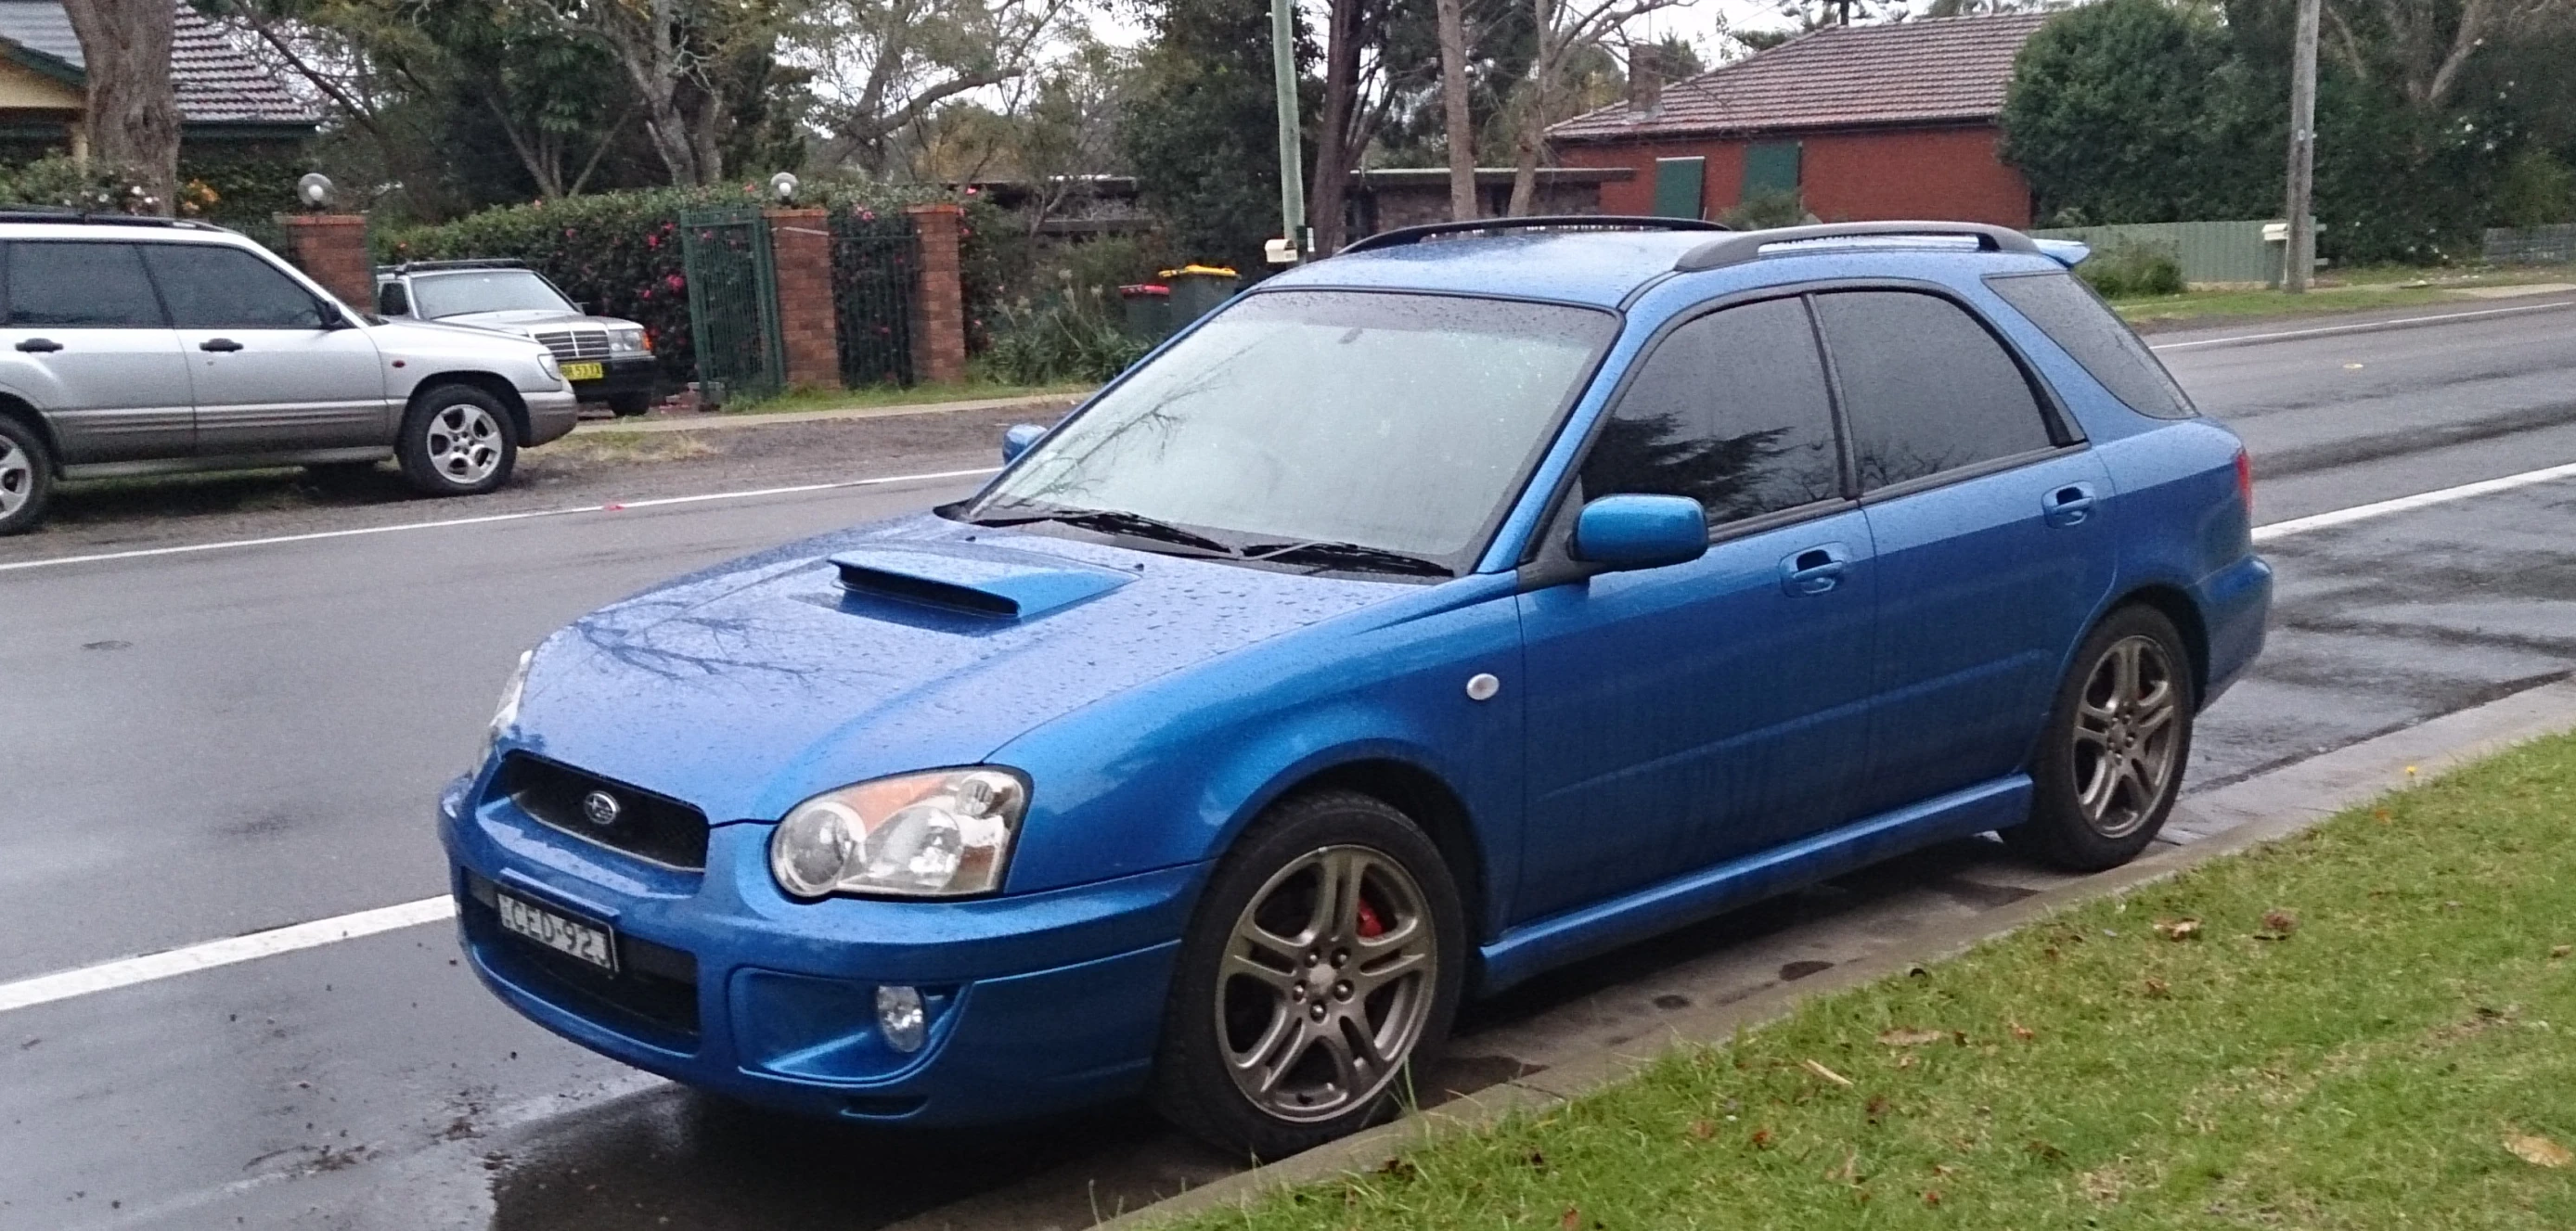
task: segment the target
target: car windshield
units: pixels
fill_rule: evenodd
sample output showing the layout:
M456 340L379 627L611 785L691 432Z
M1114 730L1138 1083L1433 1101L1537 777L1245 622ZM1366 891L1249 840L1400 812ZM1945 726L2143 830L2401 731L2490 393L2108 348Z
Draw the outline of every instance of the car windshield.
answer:
M961 511L962 517L992 525L1047 518L1192 549L1339 569L1443 575L1464 571L1618 324L1609 312L1568 306L1423 294L1285 291L1252 295L1234 304L1089 405Z
M489 270L414 276L411 290L418 315L428 320L473 313L520 310L575 312L576 308L541 277L531 270Z

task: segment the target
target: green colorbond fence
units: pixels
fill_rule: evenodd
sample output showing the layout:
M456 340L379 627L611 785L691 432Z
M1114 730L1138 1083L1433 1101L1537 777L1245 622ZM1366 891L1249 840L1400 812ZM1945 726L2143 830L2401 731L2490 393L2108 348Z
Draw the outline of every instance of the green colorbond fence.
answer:
M2185 281L2194 284L2229 283L2263 285L2279 281L2280 246L2263 241L2264 219L2143 224L2127 224L2036 230L2030 232L2034 237L2077 240L2091 245L2098 254L2127 243L2164 248L2177 258Z

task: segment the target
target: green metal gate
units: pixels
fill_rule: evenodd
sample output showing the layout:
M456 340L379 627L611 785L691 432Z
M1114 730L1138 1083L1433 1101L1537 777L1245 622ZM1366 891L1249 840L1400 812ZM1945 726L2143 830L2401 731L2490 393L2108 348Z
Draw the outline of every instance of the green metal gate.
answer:
M785 366L779 321L775 270L767 223L757 207L683 211L680 220L684 246L684 265L698 372L701 383L721 383L726 400L772 395L783 387Z
M832 214L832 275L840 369L843 385L853 388L884 384L910 386L915 380L912 358L912 311L919 247L910 218L884 215L856 206Z

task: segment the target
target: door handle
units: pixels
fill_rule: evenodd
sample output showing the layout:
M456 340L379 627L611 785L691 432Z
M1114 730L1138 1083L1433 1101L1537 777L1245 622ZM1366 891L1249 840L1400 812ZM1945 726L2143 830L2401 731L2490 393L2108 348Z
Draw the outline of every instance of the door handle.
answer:
M237 352L245 349L241 343L227 338L211 338L200 343L200 350L212 352Z
M1783 591L1794 597L1820 595L1837 588L1853 558L1847 544L1833 542L1805 549L1783 558L1779 564Z
M44 353L57 352L64 349L61 344L45 338L29 338L16 344L15 349L22 352L35 353Z
M2095 489L2091 483L2075 483L2054 490L2043 501L2044 522L2051 527L2070 527L2081 524L2089 519L2097 500Z

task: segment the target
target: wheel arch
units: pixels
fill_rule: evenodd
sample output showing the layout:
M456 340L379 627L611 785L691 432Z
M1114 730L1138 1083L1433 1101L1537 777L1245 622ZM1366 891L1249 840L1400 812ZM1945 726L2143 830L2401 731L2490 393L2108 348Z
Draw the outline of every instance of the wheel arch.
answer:
M451 370L427 375L419 379L406 403L406 415L418 409L430 393L441 386L462 384L496 396L508 413L516 444L525 447L532 437L532 425L525 400L512 382L494 373L474 370Z
M60 441L45 418L31 403L13 394L0 391L0 418L7 418L26 427L36 435L45 449L53 476L59 479L64 463Z

